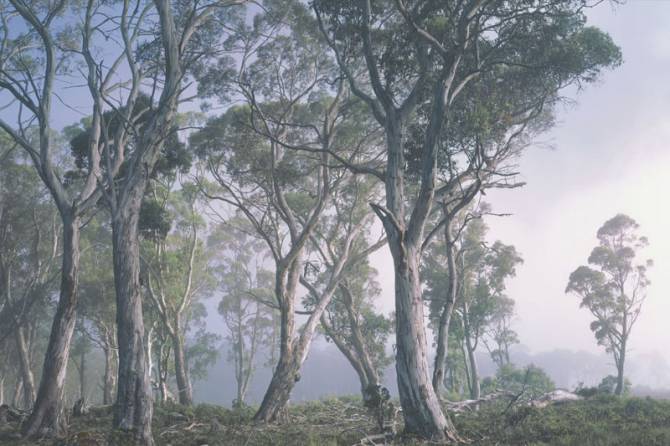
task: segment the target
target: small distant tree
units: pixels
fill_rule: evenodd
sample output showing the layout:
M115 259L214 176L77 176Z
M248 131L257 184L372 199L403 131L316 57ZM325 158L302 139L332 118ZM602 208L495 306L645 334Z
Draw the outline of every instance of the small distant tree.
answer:
M511 328L511 321L515 314L515 300L505 296L500 296L496 301L492 310L490 325L488 329L487 337L484 340L485 345L492 359L498 368L511 364L510 357L510 346L520 343L517 332Z
M628 341L632 328L637 320L646 296L646 289L650 283L647 277L647 269L653 264L650 259L637 264L636 258L638 251L648 245L648 239L637 234L639 226L635 220L625 214L619 214L604 223L597 233L599 244L592 251L588 259L589 266L580 266L570 275L566 293L572 292L582 299L580 307L587 308L595 318L590 326L599 344L605 347L607 352L612 354L617 368L617 383L614 393L621 396L625 386L624 369Z
M234 366L237 391L233 406L239 408L244 406L250 383L257 366L259 353L271 352L275 349L274 328L278 312L270 304L273 298L274 274L264 266L269 263L269 252L265 249L262 241L250 235L254 230L240 217L229 222L219 224L208 239L209 248L221 253L219 265L215 265L216 275L222 295L218 310L223 319L227 329L226 339L229 359Z
M533 364L531 364L523 368L519 368L513 365L506 365L499 369L494 377L483 379L482 385L484 393L488 393L503 390L518 395L517 400L532 400L537 398L542 395L555 389L555 384L543 369Z

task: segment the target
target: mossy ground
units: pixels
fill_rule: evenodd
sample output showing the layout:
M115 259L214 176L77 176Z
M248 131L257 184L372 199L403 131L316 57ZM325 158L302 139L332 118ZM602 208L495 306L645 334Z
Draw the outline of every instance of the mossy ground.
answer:
M475 412L464 413L452 417L460 435L472 445L485 446L637 446L670 446L670 401L634 398L597 397L589 400L560 404L544 408L519 407L506 410L505 404L494 404ZM368 435L376 434L375 425L357 398L339 398L294 405L289 412L287 421L281 424L265 426L256 425L251 422L252 408L235 411L216 406L202 405L190 408L173 405L156 407L154 427L157 446L247 446L284 445L288 446L317 445L333 446L361 444L361 440ZM64 439L26 442L15 438L18 426L10 425L0 428L0 446L123 446L128 443L123 438L109 434L110 418L109 410L94 409L84 417L71 420L70 434ZM392 443L396 445L419 445L423 443L407 438L398 438Z

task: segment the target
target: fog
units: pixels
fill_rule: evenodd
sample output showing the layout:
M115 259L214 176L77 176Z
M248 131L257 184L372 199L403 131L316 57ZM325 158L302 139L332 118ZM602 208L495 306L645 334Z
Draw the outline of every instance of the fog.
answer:
M670 389L670 332L667 321L670 314L670 234L670 209L666 202L670 189L667 177L670 167L670 83L666 80L670 69L670 4L660 1L634 0L615 8L603 4L589 13L590 23L608 32L622 49L625 62L617 70L606 72L596 85L582 91L565 91L566 103L560 108L557 125L526 152L519 164L522 180L528 184L520 189L487 192L485 199L497 211L511 216L488 218L489 238L515 245L525 260L507 286L507 294L515 299L517 314L513 328L518 332L521 343L512 353L512 360L519 365L533 363L544 368L559 387L571 388L582 382L593 386L605 375L616 373L613 361L597 343L589 327L592 318L587 310L579 308L579 298L565 293L569 273L585 262L596 242L596 232L602 223L618 213L625 213L636 219L650 243L643 255L654 260L647 300L631 336L626 374L638 394L662 394L664 389ZM357 378L345 359L333 346L320 339L311 351L292 399L296 401L359 392ZM222 358L210 372L210 379L196 385L196 397L203 401L229 404L234 397L232 386L220 386L221 381L233 382L230 368ZM373 255L372 262L378 270L382 293L377 304L386 314L393 310L393 269L390 255L385 247ZM250 394L250 401L259 401L270 377L270 369L258 370ZM483 376L493 374L495 370L485 350L479 352ZM210 330L222 332L213 306L209 320ZM385 371L385 381L391 390L395 388L393 367Z

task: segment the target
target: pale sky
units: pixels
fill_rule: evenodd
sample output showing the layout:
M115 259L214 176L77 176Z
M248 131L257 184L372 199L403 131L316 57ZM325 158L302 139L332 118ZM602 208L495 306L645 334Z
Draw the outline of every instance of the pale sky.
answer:
M604 75L599 83L572 97L578 104L561 109L558 125L541 139L542 143L527 152L521 162L522 178L528 185L520 190L489 192L486 198L496 211L513 213L512 217L489 219L490 237L517 246L525 261L508 287L508 295L516 300L518 315L515 323L521 342L533 352L557 349L584 350L601 353L589 328L591 319L587 310L579 309L579 298L564 293L569 273L586 260L597 240L595 234L600 225L620 211L639 221L641 233L649 238L650 246L646 254L656 262L650 274L652 282L642 313L631 336L630 351L631 363L639 355L658 352L670 362L670 201L670 1L633 0L615 9L605 4L590 14L590 22L608 32L622 49L624 62L621 67ZM381 276L384 292L379 304L392 309L393 299L390 263L381 257L385 252L374 257L377 267L384 270ZM670 387L670 375L665 385Z

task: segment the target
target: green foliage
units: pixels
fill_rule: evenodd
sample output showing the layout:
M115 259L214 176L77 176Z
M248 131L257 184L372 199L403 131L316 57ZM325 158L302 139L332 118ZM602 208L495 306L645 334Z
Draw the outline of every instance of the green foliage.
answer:
M593 387L585 387L581 382L575 390L575 393L585 398L590 398L595 396L610 395L614 395L616 390L617 382L617 377L613 375L605 376L598 385ZM624 380L624 387L622 393L624 397L630 395L632 384L626 377Z
M579 445L598 446L665 445L670 443L670 402L662 400L631 398L600 397L581 401L551 405L545 408L519 407L505 412L503 407L484 407L479 411L455 417L454 421L460 434L466 437L476 439L477 446L492 446L496 445L513 446L521 445L544 446L574 446Z
M532 364L523 368L519 368L513 365L505 365L498 370L494 378L485 378L482 382L482 391L484 394L489 393L493 393L500 390L510 392L516 395L520 395L520 400L526 401L535 399L540 396L555 389L555 384L543 369Z

